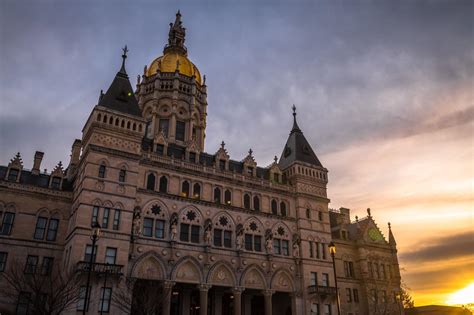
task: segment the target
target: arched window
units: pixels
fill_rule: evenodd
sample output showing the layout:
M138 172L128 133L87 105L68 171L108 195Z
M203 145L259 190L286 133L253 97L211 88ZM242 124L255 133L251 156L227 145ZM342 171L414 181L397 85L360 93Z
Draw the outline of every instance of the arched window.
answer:
M216 187L214 190L214 202L219 203L220 205L221 201L221 192L220 188Z
M233 223L228 215L223 214L214 218L213 225L214 229L213 230L213 245L217 247L221 247L232 248L232 237Z
M117 117L115 120L115 126L119 126L119 120Z
M125 126L125 121L123 120L121 120L121 128L124 128Z
M131 124L129 120L127 123L127 129L130 129Z
M290 235L288 229L284 226L280 224L275 226L274 226L272 230L273 248L273 254L278 255L289 256L290 252L290 247L289 249L290 243Z
M113 124L113 118L112 115L109 119L109 124Z
M121 169L119 172L119 182L125 182L126 176L126 171L125 169Z
M101 114L99 113L97 117L97 121L99 121L100 122L102 118Z
M162 176L160 177L159 190L161 192L166 193L167 191L168 180L166 176Z
M278 213L277 207L277 203L276 200L273 199L271 203L271 210L272 214L277 215Z
M308 207L308 209L306 209L306 218L309 219L311 218L311 211Z
M102 163L99 167L98 177L101 178L105 178L106 168L105 164Z
M283 217L287 216L287 211L285 202L282 201L280 204L280 210L281 216L285 216Z
M247 194L245 194L244 197L244 208L246 209L250 209L250 196Z
M107 115L104 115L103 122L104 123L108 122L107 121Z
M133 131L136 131L136 123L133 123Z
M199 199L201 194L201 187L199 183L195 183L193 187L193 197L197 199Z
M263 247L262 240L263 228L260 222L253 219L251 219L244 224L244 248L248 251L252 251L261 252Z
M260 203L259 198L258 196L254 196L253 201L253 209L256 211L260 211Z
M152 173L150 173L147 177L147 190L154 190L155 188L155 175Z
M231 205L231 196L232 198L230 190L226 189L228 190L225 190L224 197L224 201L226 205Z
M190 189L190 185L188 181L184 181L182 184L181 191L181 195L185 197L188 197L189 195Z

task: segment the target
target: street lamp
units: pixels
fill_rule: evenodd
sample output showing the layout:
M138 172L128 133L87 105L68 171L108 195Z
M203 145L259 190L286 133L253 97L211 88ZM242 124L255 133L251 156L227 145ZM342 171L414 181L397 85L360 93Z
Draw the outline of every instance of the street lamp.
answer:
M89 261L89 267L87 281L85 294L83 311L83 315L87 314L86 313L86 309L88 308L88 302L89 290L91 275L92 271L95 248L96 243L100 236L100 226L96 221L92 226L92 233L90 237L92 241L92 246L91 253Z
M334 275L335 285L337 300L337 307L338 315L340 315L340 303L338 287L337 282L337 277L336 270L335 259L336 247L333 242L331 242L328 247L332 258L333 267Z

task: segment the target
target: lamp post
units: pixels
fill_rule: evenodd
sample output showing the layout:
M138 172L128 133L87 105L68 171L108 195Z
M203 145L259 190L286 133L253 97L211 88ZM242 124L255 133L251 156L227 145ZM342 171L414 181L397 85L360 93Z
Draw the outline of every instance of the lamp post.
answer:
M96 221L92 226L92 233L90 237L92 241L92 246L91 253L89 261L89 267L85 294L83 311L83 315L85 315L88 308L89 298L88 300L89 293L89 289L94 257L95 251L95 247L96 243L100 236L100 226Z
M333 242L331 242L328 247L332 258L333 267L335 284L336 293L337 301L337 307L338 315L340 315L340 303L338 287L337 282L337 276L336 271L335 258L336 248Z

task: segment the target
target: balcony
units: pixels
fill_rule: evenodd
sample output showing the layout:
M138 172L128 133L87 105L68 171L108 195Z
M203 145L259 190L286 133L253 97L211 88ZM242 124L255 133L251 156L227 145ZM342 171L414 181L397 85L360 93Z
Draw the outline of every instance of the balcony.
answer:
M92 266L92 272L98 274L103 274L107 273L109 275L121 275L123 274L122 270L124 266L122 265L111 264L99 263L93 263ZM89 272L89 268L90 262L80 261L77 265L77 271L84 272L84 273Z
M323 296L330 296L334 295L334 297L337 293L336 289L335 287L321 286L317 285L313 285L308 287L308 293L311 294L317 294Z

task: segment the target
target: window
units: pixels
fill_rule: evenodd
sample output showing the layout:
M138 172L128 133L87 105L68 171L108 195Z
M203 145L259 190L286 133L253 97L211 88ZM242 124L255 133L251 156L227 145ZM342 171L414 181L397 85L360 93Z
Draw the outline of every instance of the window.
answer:
M219 169L221 170L225 170L226 162L226 161L221 159L220 161L219 159Z
M94 206L93 209L92 213L91 226L93 227L97 225L98 221L99 212L99 208L98 206Z
M216 187L214 190L214 202L219 203L220 205L221 201L221 192L220 188Z
M115 248L107 247L106 250L105 258L105 262L106 264L110 264L114 265L116 262L117 249Z
M119 182L125 182L126 176L126 171L125 169L121 169L119 172Z
M258 235L246 234L245 235L245 249L250 251L254 250L253 251L261 252L262 248L262 237Z
M144 218L143 223L143 236L150 237L154 236L153 235L153 219L149 218Z
M8 181L16 181L18 177L19 171L20 170L14 169L10 169L9 172L8 177Z
M156 220L155 223L155 237L158 238L162 239L164 238L165 222L164 220Z
M214 229L214 246L222 247L222 234L223 230L221 229Z
M37 221L34 235L34 239L41 240L43 240L45 235L46 227L48 219L44 217L38 217Z
M319 259L320 257L320 243L318 242L315 243L316 254L316 258Z
M159 192L166 193L167 193L168 180L166 176L162 176L160 177L159 188Z
M4 272L6 268L6 265L8 254L7 252L0 252L0 272Z
M372 262L368 262L368 269L369 277L372 278L374 277L373 266Z
M254 210L256 211L260 211L260 205L259 198L258 196L254 196L253 201Z
M108 287L102 287L101 289L100 296L99 307L99 311L102 312L108 313L110 308L110 304L111 298L112 288Z
M276 200L273 199L271 202L271 210L272 214L277 215L278 213L277 204Z
M12 228L15 216L15 214L11 212L5 212L3 216L2 225L0 231L0 235L10 235L11 233Z
M322 273L322 286L329 287L329 274L325 273Z
M231 201L232 196L230 190L225 190L224 197L225 204L230 205L231 205L232 202Z
M319 221L323 221L323 215L322 211L319 211L318 214L318 219Z
M186 242L199 243L200 230L200 226L187 224L185 223L181 223L180 238L180 240Z
M156 147L156 152L160 155L162 156L164 153L164 145L160 144L157 144Z
M167 137L168 137L169 125L169 119L160 119L159 122L159 131L163 131L164 135Z
M231 248L232 246L232 231L219 229L214 229L214 246L221 247L223 246L227 248Z
M322 259L326 259L326 244L322 243L321 243Z
M244 197L244 208L246 209L250 209L250 196L247 194L245 194Z
M275 238L273 240L273 250L274 254L280 255L289 256L289 244L288 240L283 240Z
M306 218L309 219L311 218L311 210L310 209L306 209Z
M86 286L81 286L80 289L79 294L79 298L77 304L77 309L78 311L82 311L85 309L87 312L90 299L91 289L89 286L87 302L87 306L85 305L86 303Z
M281 254L281 240L279 239L273 239L273 253L279 255Z
M197 199L199 199L201 194L201 187L199 183L195 183L193 186L193 197Z
M189 161L193 163L197 162L196 161L196 153L194 152L190 152L189 155Z
M352 301L352 293L350 288L346 288L346 301L349 303L353 302Z
M53 177L51 183L51 188L54 189L58 189L56 190L60 189L61 182L61 178L59 177Z
M274 175L274 181L276 182L280 182L280 174L274 173L273 177Z
M108 227L109 220L110 210L109 208L105 208L103 214L102 226L101 227L105 229L109 228Z
M286 204L283 202L280 203L280 208L281 216L285 217L287 215Z
M350 278L354 278L354 267L353 262L349 261L344 261L344 267L345 277Z
M380 272L378 263L376 263L374 264L375 268L375 273L377 277L377 279L380 279Z
M86 245L84 260L86 262L90 262L92 258L92 262L94 262L95 264L97 252L97 246L95 246L94 251L92 254L92 245ZM91 255L93 254L93 256Z
M312 303L311 305L311 309L310 314L313 315L318 315L320 314L319 309L319 304L317 303Z
M41 269L41 275L50 275L52 271L54 258L50 257L43 257L43 259Z
M333 314L331 312L331 305L329 304L325 304L324 307L324 315L329 315Z
M181 121L176 121L176 134L175 136L176 140L180 141L184 141L185 139L185 122Z
M225 230L224 233L224 247L229 248L233 247L232 246L232 231Z
M317 273L315 272L311 272L310 275L310 285L312 286L316 286L318 285L317 278Z
M247 167L247 174L248 176L252 176L253 174L253 172L254 168L252 167Z
M182 184L181 195L185 197L188 197L189 196L190 186L188 181L184 181Z
M310 258L313 258L314 256L313 242L311 241L309 241L309 254Z
M48 227L47 237L47 241L55 241L59 224L59 220L57 219L50 219Z
M107 167L103 164L102 163L99 167L98 177L101 178L105 178L106 168Z
M358 289L353 289L353 299L355 303L358 303L359 302L359 298Z
M24 273L28 274L32 274L36 273L36 269L38 264L38 256L36 256L28 255L27 258Z
M149 190L154 190L155 188L155 175L153 173L149 173L151 174L148 174L147 178L147 182L146 189Z
M118 209L116 209L114 213L113 228L113 230L119 230L120 221L121 211Z
M30 302L31 302L31 293L21 291L23 292L20 292L17 303L16 312L17 315L24 315L28 314Z

